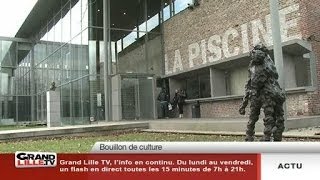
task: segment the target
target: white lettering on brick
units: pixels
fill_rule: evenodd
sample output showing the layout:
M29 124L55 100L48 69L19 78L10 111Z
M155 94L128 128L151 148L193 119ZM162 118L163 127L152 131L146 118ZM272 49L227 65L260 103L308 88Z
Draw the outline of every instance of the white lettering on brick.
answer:
M191 44L187 47L188 49L188 56L185 58L189 60L189 68L193 68L195 66L203 64L211 63L226 58L232 57L240 54L241 53L247 53L250 49L250 45L252 46L258 43L263 42L267 46L273 45L271 27L271 21L270 14L267 14L263 20L259 19L255 19L247 23L242 24L239 29L240 31L234 28L229 28L221 35L213 35L206 39L202 39L200 43L196 42ZM279 14L281 29L282 42L284 42L295 39L301 39L302 37L300 30L298 27L298 23L300 16L297 12L296 17L286 17L299 10L299 4L294 4L280 10ZM180 52L180 49L176 49L173 58L169 58L165 54L165 73L168 74L179 71L183 70L182 60ZM240 46L236 46L231 49L230 47L232 40L236 39L238 37L241 41ZM174 61L173 66L171 71L170 69L169 64L170 59ZM200 64L195 64L195 62L201 62L199 61L193 61L201 57L202 63ZM249 39L250 36L253 39Z
M183 70L182 60L181 59L181 55L179 50L175 50L175 59L173 67L173 72L176 72L177 69L181 71L182 70Z
M197 58L200 54L200 47L198 43L192 43L194 44L190 44L188 49L189 51L189 66L191 69L194 65L194 64L193 60Z
M258 19L251 21L252 31L253 40L253 44L257 44L262 42L265 43L266 46L268 46L272 45L272 36L270 20L270 15L269 18L266 16L266 29L264 26L261 20L259 19ZM261 35L264 41L261 41L260 36Z
M284 42L295 39L301 39L302 37L301 33L300 32L297 28L298 26L298 22L299 18L296 18L289 20L286 19L286 16L290 14L299 10L299 4L294 4L294 5L287 7L279 11L280 25L281 23L282 31L282 41ZM293 30L295 29L298 30L294 33L288 33L288 31Z
M226 58L238 55L240 50L240 48L238 47L234 47L233 52L230 52L229 45L229 38L233 39L232 40L239 36L239 34L237 30L233 28L229 28L225 33L223 37L222 38L222 50L223 48L224 55Z
M222 44L221 43L221 37L218 35L214 35L210 37L208 41L208 48L209 52L213 54L213 55L208 57L209 62L212 62L220 60L222 57L222 51L220 47L218 45Z
M165 59L165 74L171 74L172 72L171 70L170 72L169 65L168 58L167 54L164 55Z
M241 30L242 44L242 52L244 53L249 52L249 47L248 32L248 27L247 22L246 24L242 24L241 26Z
M201 49L202 63L205 64L207 63L207 54L206 41L204 38L201 42Z

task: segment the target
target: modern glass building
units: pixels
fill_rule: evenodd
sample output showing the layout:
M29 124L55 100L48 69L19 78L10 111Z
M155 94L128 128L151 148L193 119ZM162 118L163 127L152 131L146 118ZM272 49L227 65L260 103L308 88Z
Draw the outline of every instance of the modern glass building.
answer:
M0 103L0 119L17 122L35 121L46 122L48 114L47 109L48 98L46 93L50 90L51 83L55 82L56 87L55 91L59 93L61 125L86 124L93 120L101 121L143 119L152 119L157 117L157 109L155 97L163 81L156 81L164 72L164 67L162 28L162 23L189 6L190 0L127 0L38 0L30 13L14 38L6 37L0 37Z
M238 109L244 92L244 85L247 79L247 68L250 60L249 51L256 43L261 42L267 46L273 57L273 45L271 29L270 9L268 1L228 1L194 0L38 0L34 7L20 28L15 37L0 37L0 121L19 122L51 122L53 117L61 125L87 124L93 121L109 121L155 119L159 117L157 96L161 87L168 88L172 99L175 89L181 88L187 90L188 98L184 107L186 117L191 117L192 105L199 100L201 116L206 118L225 117L239 117ZM319 81L320 77L319 52L320 28L312 21L319 17L320 11L307 0L281 0L279 4L281 39L282 39L285 87L287 94L287 112L289 117L319 115L320 111ZM57 88L53 91L49 91L53 81Z

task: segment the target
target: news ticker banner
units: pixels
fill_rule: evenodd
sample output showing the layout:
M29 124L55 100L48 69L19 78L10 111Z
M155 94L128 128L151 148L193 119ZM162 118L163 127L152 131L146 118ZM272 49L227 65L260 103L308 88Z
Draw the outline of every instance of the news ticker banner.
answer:
M209 179L230 180L228 179L247 180L296 180L304 178L313 179L318 176L320 168L320 143L246 143L230 142L226 143L204 142L98 142L93 147L91 153L85 154L59 154L52 152L28 152L18 151L14 154L0 154L0 174L1 179L66 179L70 180L75 179L79 180L86 179L94 180L97 179L160 179Z

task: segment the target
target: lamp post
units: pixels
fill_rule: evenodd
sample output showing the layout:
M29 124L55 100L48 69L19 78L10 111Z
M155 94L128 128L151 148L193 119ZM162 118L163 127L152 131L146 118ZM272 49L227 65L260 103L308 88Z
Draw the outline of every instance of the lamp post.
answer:
M285 92L285 84L284 69L283 58L281 34L281 29L279 17L279 1L277 0L269 0L270 12L271 18L272 40L273 38L273 48L275 64L276 67L279 75L279 77L278 81L283 91ZM287 116L286 101L283 106L284 111L284 115L285 125L287 120Z

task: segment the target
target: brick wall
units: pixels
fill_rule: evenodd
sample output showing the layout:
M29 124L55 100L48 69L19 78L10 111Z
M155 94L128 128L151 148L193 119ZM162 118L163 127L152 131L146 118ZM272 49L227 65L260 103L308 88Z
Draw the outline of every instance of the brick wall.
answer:
M320 40L320 0L300 0L299 3L301 4L300 9L301 19L300 26L303 39L306 39L312 35L318 40ZM313 93L309 93L308 96L308 108L310 112L310 114L320 114L320 96L319 92L320 78L320 64L319 60L320 54L320 42L312 41L311 40L312 48L312 49L316 57L316 69L317 73L318 89Z
M192 10L186 9L164 23L164 50L166 57L167 66L166 75L175 72L183 71L214 61L218 61L230 57L248 52L251 47L258 42L262 42L268 45L272 45L272 41L271 30L268 1L262 0L255 1L253 0L225 0L221 1L215 0L202 0L200 6ZM282 0L280 4L281 14L285 14L285 21L296 20L298 21L301 15L299 12L300 5L298 0ZM299 25L292 27L287 27L287 31L283 31L283 41L287 41L293 39L300 39L301 35ZM217 50L214 46L220 47L221 51L217 54ZM190 57L190 53L195 55L197 57ZM181 62L176 60L181 58Z
M223 101L209 102L205 103L201 103L200 109L201 111L201 116L206 118L213 117L241 117L241 116L238 111L239 108L241 103L241 99L235 99L233 100Z
M210 38L215 35L219 36L221 40L229 29L235 29L238 33L235 37L229 36L227 43L231 55L239 48L238 54L246 52L251 48L254 43L253 33L252 27L255 22L260 20L265 29L268 23L267 19L269 12L269 1L265 0L260 0L256 1L252 0L200 0L200 6L192 10L187 9L178 14L164 23L164 40L165 44L164 49L166 60L166 74L175 73L179 73L179 71L187 71L198 66L202 66L209 62L209 55L215 58L216 54L208 49ZM294 39L306 39L313 34L317 40L320 40L320 0L280 0L280 9L292 8L295 9L297 4L299 9L286 14L286 21L297 20L297 27L287 29L287 35L291 38L282 38L283 41ZM287 97L287 103L288 115L292 117L303 115L313 115L320 114L320 92L318 89L320 85L320 64L319 60L320 54L320 42L311 41L313 53L316 55L317 91L311 92L289 94ZM234 100L203 102L201 104L201 111L202 117L235 117L239 116L238 109L241 99ZM192 66L190 66L190 46L196 43L199 48L198 56L194 58ZM191 104L185 106L187 117L191 117ZM260 39L263 43L268 44L269 39L260 35ZM214 45L222 47L223 42L214 41ZM227 55L221 50L222 54L220 60L225 59ZM242 34L245 28L247 33ZM181 60L180 65L177 59ZM248 39L247 42L242 39Z
M310 115L310 112L306 104L308 101L308 94L306 93L297 93L295 94L291 94L287 95L286 103L287 105L287 114L289 117L293 117L305 115Z
M203 118L226 117L244 117L240 115L238 111L241 104L242 99L240 98L235 98L237 99L228 100L224 100L205 102L201 102L200 109L202 119ZM308 115L312 114L312 110L308 109L307 103L309 99L309 95L306 93L297 93L295 94L291 94L287 95L287 113L289 117L296 117L301 116ZM192 117L192 113L191 109L193 103L188 104L184 106L185 117ZM249 112L250 104L249 104L246 109L246 116L248 116ZM262 109L261 116L262 118L263 116L263 111Z
M135 42L121 52L119 54L118 65L118 69L119 73L129 73L127 72L136 73L148 73L155 74L160 76L162 73L162 68L163 70L162 63L163 65L162 58L162 54L161 56L162 51L161 44L161 36L157 35L153 35L152 37L151 34L149 38L150 38L148 42L144 42L146 41L140 39L139 41ZM148 53L145 52L147 51Z

